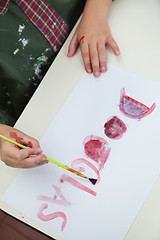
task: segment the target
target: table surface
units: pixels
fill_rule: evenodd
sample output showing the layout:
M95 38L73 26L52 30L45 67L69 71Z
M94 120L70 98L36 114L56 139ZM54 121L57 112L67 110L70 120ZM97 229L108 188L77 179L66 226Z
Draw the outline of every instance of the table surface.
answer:
M107 47L107 62L115 66L125 69L129 71L146 77L155 81L160 81L159 77L160 35L160 13L160 4L159 0L152 1L148 0L135 1L131 0L116 0L112 5L108 19L112 34L120 47L121 53L119 57L117 57L112 53L111 49ZM73 30L60 52L35 93L23 112L16 124L15 127L28 134L38 139L42 137L47 128L54 118L72 91L74 87L85 71L83 65L83 63L79 49L77 53L73 58L68 58L66 56L69 43L74 31ZM160 210L159 206L160 198L160 177L155 184L151 192L145 202L142 208L126 236L125 240L155 240L160 239L160 230L159 226L160 218ZM1 199L6 190L18 173L19 169L14 169L7 167L0 161L0 174L1 178L0 189L0 199ZM0 200L1 209L22 220L20 213ZM32 220L26 217L23 221L28 224L53 237L53 233L43 228Z

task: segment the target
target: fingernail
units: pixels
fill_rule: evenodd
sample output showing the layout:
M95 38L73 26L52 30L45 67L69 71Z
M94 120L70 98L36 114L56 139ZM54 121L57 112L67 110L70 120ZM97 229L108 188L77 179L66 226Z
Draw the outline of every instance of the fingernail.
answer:
M95 77L99 77L100 76L100 72L95 72L94 75Z
M107 66L103 66L102 68L101 66L101 72L103 72L107 70Z
M36 153L37 154L38 154L42 153L42 149L41 148L37 148Z
M89 68L87 68L85 67L86 72L88 73L92 73L92 70Z
M116 55L119 55L120 53L120 51L118 50L116 50Z

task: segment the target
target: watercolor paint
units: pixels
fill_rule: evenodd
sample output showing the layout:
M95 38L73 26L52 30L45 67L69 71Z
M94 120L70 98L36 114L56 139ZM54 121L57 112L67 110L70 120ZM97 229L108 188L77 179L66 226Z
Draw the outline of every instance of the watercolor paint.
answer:
M107 137L112 139L115 140L119 139L123 136L127 129L127 128L124 122L121 120L116 116L113 117L107 121L104 125L104 132Z
M111 149L107 141L104 139L98 136L90 135L85 138L83 143L84 147L85 154L91 159L98 163L99 167L99 170L103 169L106 162L110 154Z
M126 116L130 118L136 119L140 119L147 116L148 115L152 113L156 106L156 105L154 102L150 108L134 99L126 95L125 90L125 88L122 88L121 92L119 108L122 113Z

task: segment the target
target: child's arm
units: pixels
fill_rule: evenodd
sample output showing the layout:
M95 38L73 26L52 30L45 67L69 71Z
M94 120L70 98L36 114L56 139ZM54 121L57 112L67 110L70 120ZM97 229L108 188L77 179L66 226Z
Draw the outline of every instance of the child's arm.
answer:
M32 168L46 163L49 161L46 161L46 156L43 154L38 141L35 139L14 128L10 127L6 125L0 124L0 135L2 135L29 147L28 149L21 149L12 143L9 142L1 138L0 139L0 157L3 162L8 166L18 168Z
M104 72L107 70L106 57L106 52L105 45L108 43L117 57L120 53L120 51L117 44L113 38L110 31L107 21L107 17L111 4L112 0L87 0L81 20L78 26L70 43L68 53L68 58L74 55L79 44L80 46L83 60L86 71L89 73L93 72L96 77L100 76L100 72Z

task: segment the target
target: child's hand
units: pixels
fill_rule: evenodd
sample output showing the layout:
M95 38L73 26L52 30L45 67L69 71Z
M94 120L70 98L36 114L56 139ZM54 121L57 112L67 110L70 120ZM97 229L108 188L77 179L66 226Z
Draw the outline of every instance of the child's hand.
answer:
M120 51L117 44L113 38L112 36L107 22L106 15L102 14L97 15L96 8L95 11L95 15L93 12L89 11L85 14L83 15L81 20L78 26L70 43L67 56L70 57L74 55L79 44L80 46L83 60L85 68L88 73L93 73L95 77L99 77L101 72L105 72L107 69L106 54L106 50L105 45L108 44L112 49L115 55L119 56L120 52Z
M8 166L18 168L31 168L39 166L44 164L48 162L47 160L46 162L46 156L42 154L42 151L40 147L39 142L35 139L29 136L14 128L4 125L0 124L0 134L17 142L21 143L21 144L30 147L26 149L21 149L17 146L16 145L5 140L1 138L0 139L0 157L3 162Z

